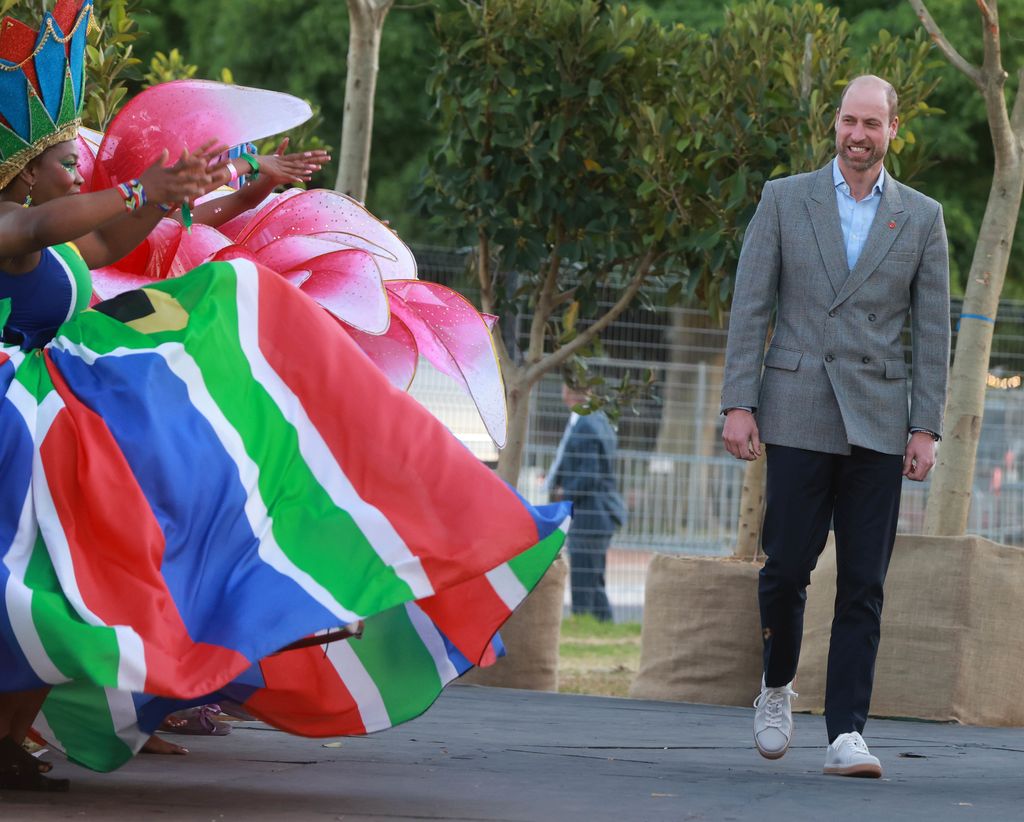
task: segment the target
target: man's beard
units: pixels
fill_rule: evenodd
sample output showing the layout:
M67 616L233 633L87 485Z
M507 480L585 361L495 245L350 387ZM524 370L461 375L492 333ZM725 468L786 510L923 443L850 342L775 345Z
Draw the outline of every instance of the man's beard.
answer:
M864 171L881 161L884 156L885 151L880 149L875 143L870 143L863 147L868 148L868 152L858 153L850 152L848 144L840 147L839 154L850 167L859 171Z

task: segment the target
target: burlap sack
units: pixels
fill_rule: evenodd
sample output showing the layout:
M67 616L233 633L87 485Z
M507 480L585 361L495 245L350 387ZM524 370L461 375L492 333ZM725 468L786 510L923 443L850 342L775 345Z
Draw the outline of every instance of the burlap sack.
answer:
M759 691L762 667L762 642L757 597L758 564L732 559L655 555L647 571L640 667L630 691L630 697L715 704L749 706Z
M559 644L564 595L569 564L560 555L535 588L499 631L508 654L487 668L475 668L461 678L460 682L501 687L557 692Z
M1024 703L1018 693L1024 678L1024 621L1024 551L976 537L933 537L902 535L897 538L886 583L881 635L870 714L889 717L906 717L984 725L1024 725ZM822 711L829 638L835 595L835 554L831 539L812 577L805 619L803 647L795 689L800 693L794 709Z

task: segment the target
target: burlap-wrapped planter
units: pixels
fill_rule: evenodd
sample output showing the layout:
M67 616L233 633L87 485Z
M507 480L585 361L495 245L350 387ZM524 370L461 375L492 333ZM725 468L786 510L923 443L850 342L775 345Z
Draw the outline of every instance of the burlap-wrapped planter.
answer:
M881 635L870 714L889 717L906 717L994 726L1024 726L1024 705L1018 693L1024 678L1024 617L1024 551L976 537L932 537L901 535L897 539L886 582ZM835 597L835 554L831 539L812 577L806 612L803 647L795 689L801 694L793 706L799 710L823 710L829 636Z
M630 691L630 697L715 704L749 706L759 690L762 667L762 646L757 594L758 564L742 560L656 555L649 565L646 582L640 667Z
M560 555L535 588L499 631L508 654L490 667L471 669L460 681L465 683L544 691L557 691L559 646L564 595L569 564Z

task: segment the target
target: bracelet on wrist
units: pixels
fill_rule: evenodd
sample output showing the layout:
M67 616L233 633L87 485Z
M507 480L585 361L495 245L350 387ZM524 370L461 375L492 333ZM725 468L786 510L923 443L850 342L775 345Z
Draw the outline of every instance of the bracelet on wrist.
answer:
M229 160L226 167L230 175L229 179L225 185L231 186L238 180L239 174L234 164L234 160Z
M251 176L254 181L258 179L260 170L259 162L254 156L248 153L243 153L238 157L250 166L252 172Z
M129 212L133 212L146 205L147 201L145 189L138 179L133 179L125 183L118 184L116 187L123 199L125 210Z

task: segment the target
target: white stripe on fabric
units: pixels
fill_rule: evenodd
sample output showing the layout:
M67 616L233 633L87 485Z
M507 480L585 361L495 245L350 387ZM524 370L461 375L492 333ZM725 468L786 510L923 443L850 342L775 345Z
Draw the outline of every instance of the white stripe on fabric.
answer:
M265 563L283 575L293 580L312 598L345 624L359 620L360 616L345 608L327 589L289 559L277 544L273 534L273 524L259 491L259 468L246 451L242 438L224 415L207 388L200 368L180 343L166 343L144 350L120 348L107 354L101 355L62 337L58 341L62 347L91 365L102 356L157 355L163 359L172 373L182 380L193 406L208 422L225 451L238 470L241 483L246 494L245 515L252 531L259 543L258 554Z
M57 684L69 681L59 670L47 653L32 618L32 591L23 581L37 541L38 531L36 524L35 506L30 484L23 504L14 538L4 558L9 574L4 593L4 602L15 638L37 677L50 684ZM13 380L6 397L22 417L30 432L36 429L37 406L35 400L21 383ZM55 402L63 406L55 392L51 392L44 400L44 404ZM48 410L42 416L51 424L56 412ZM38 452L38 444L33 446ZM41 441L41 435L35 442Z
M450 659L445 641L435 623L414 603L406 603L405 608L411 622L425 647L433 660L442 685L442 687L458 677L459 673Z
M45 715L45 701L43 708L39 711L32 723L33 729L46 741L49 746L62 753L66 753L66 749L56 735L49 723Z
M355 702L365 729L368 733L388 728L392 726L383 698L373 679L358 657L348 641L339 641L327 645L327 657Z
M114 627L118 645L118 687L130 691L144 691L147 670L142 641L135 631L126 626L110 626L93 612L86 604L77 583L70 547L56 508L37 449L34 459L34 474L33 489L39 525L63 593L70 605L81 619L88 624L99 627ZM58 408L52 410L53 415L48 419L41 413L41 428L48 430L55 416L64 407L62 401ZM40 407L40 411L50 411L45 402ZM39 434L37 442L43 441L45 434Z
M376 552L412 590L416 599L432 595L434 590L419 558L413 554L383 512L362 498L333 456L329 448L298 399L267 361L259 347L258 288L258 272L250 261L233 260L238 287L239 341L255 377L268 393L284 417L296 430L300 451L310 470L336 506L347 511Z
M19 348L15 346L8 346L0 344L0 351L8 355L10 361L16 370L22 363L25 357L24 352Z
M69 308L64 320L65 322L71 319L74 314L77 303L78 291L78 285L74 274L70 267L60 254L51 248L47 248L44 252L48 251L57 261L67 277L70 285L71 293L71 298Z
M118 738L134 753L138 753L151 735L139 729L137 712L131 693L121 690L109 688L104 688L114 730Z
M514 610L525 598L529 592L512 570L508 563L504 563L489 572L485 575L495 591L509 610ZM568 532L571 521L571 517L565 517L557 529L564 534Z
M508 564L504 563L486 573L486 578L493 588L495 592L511 612L527 597L528 592Z

